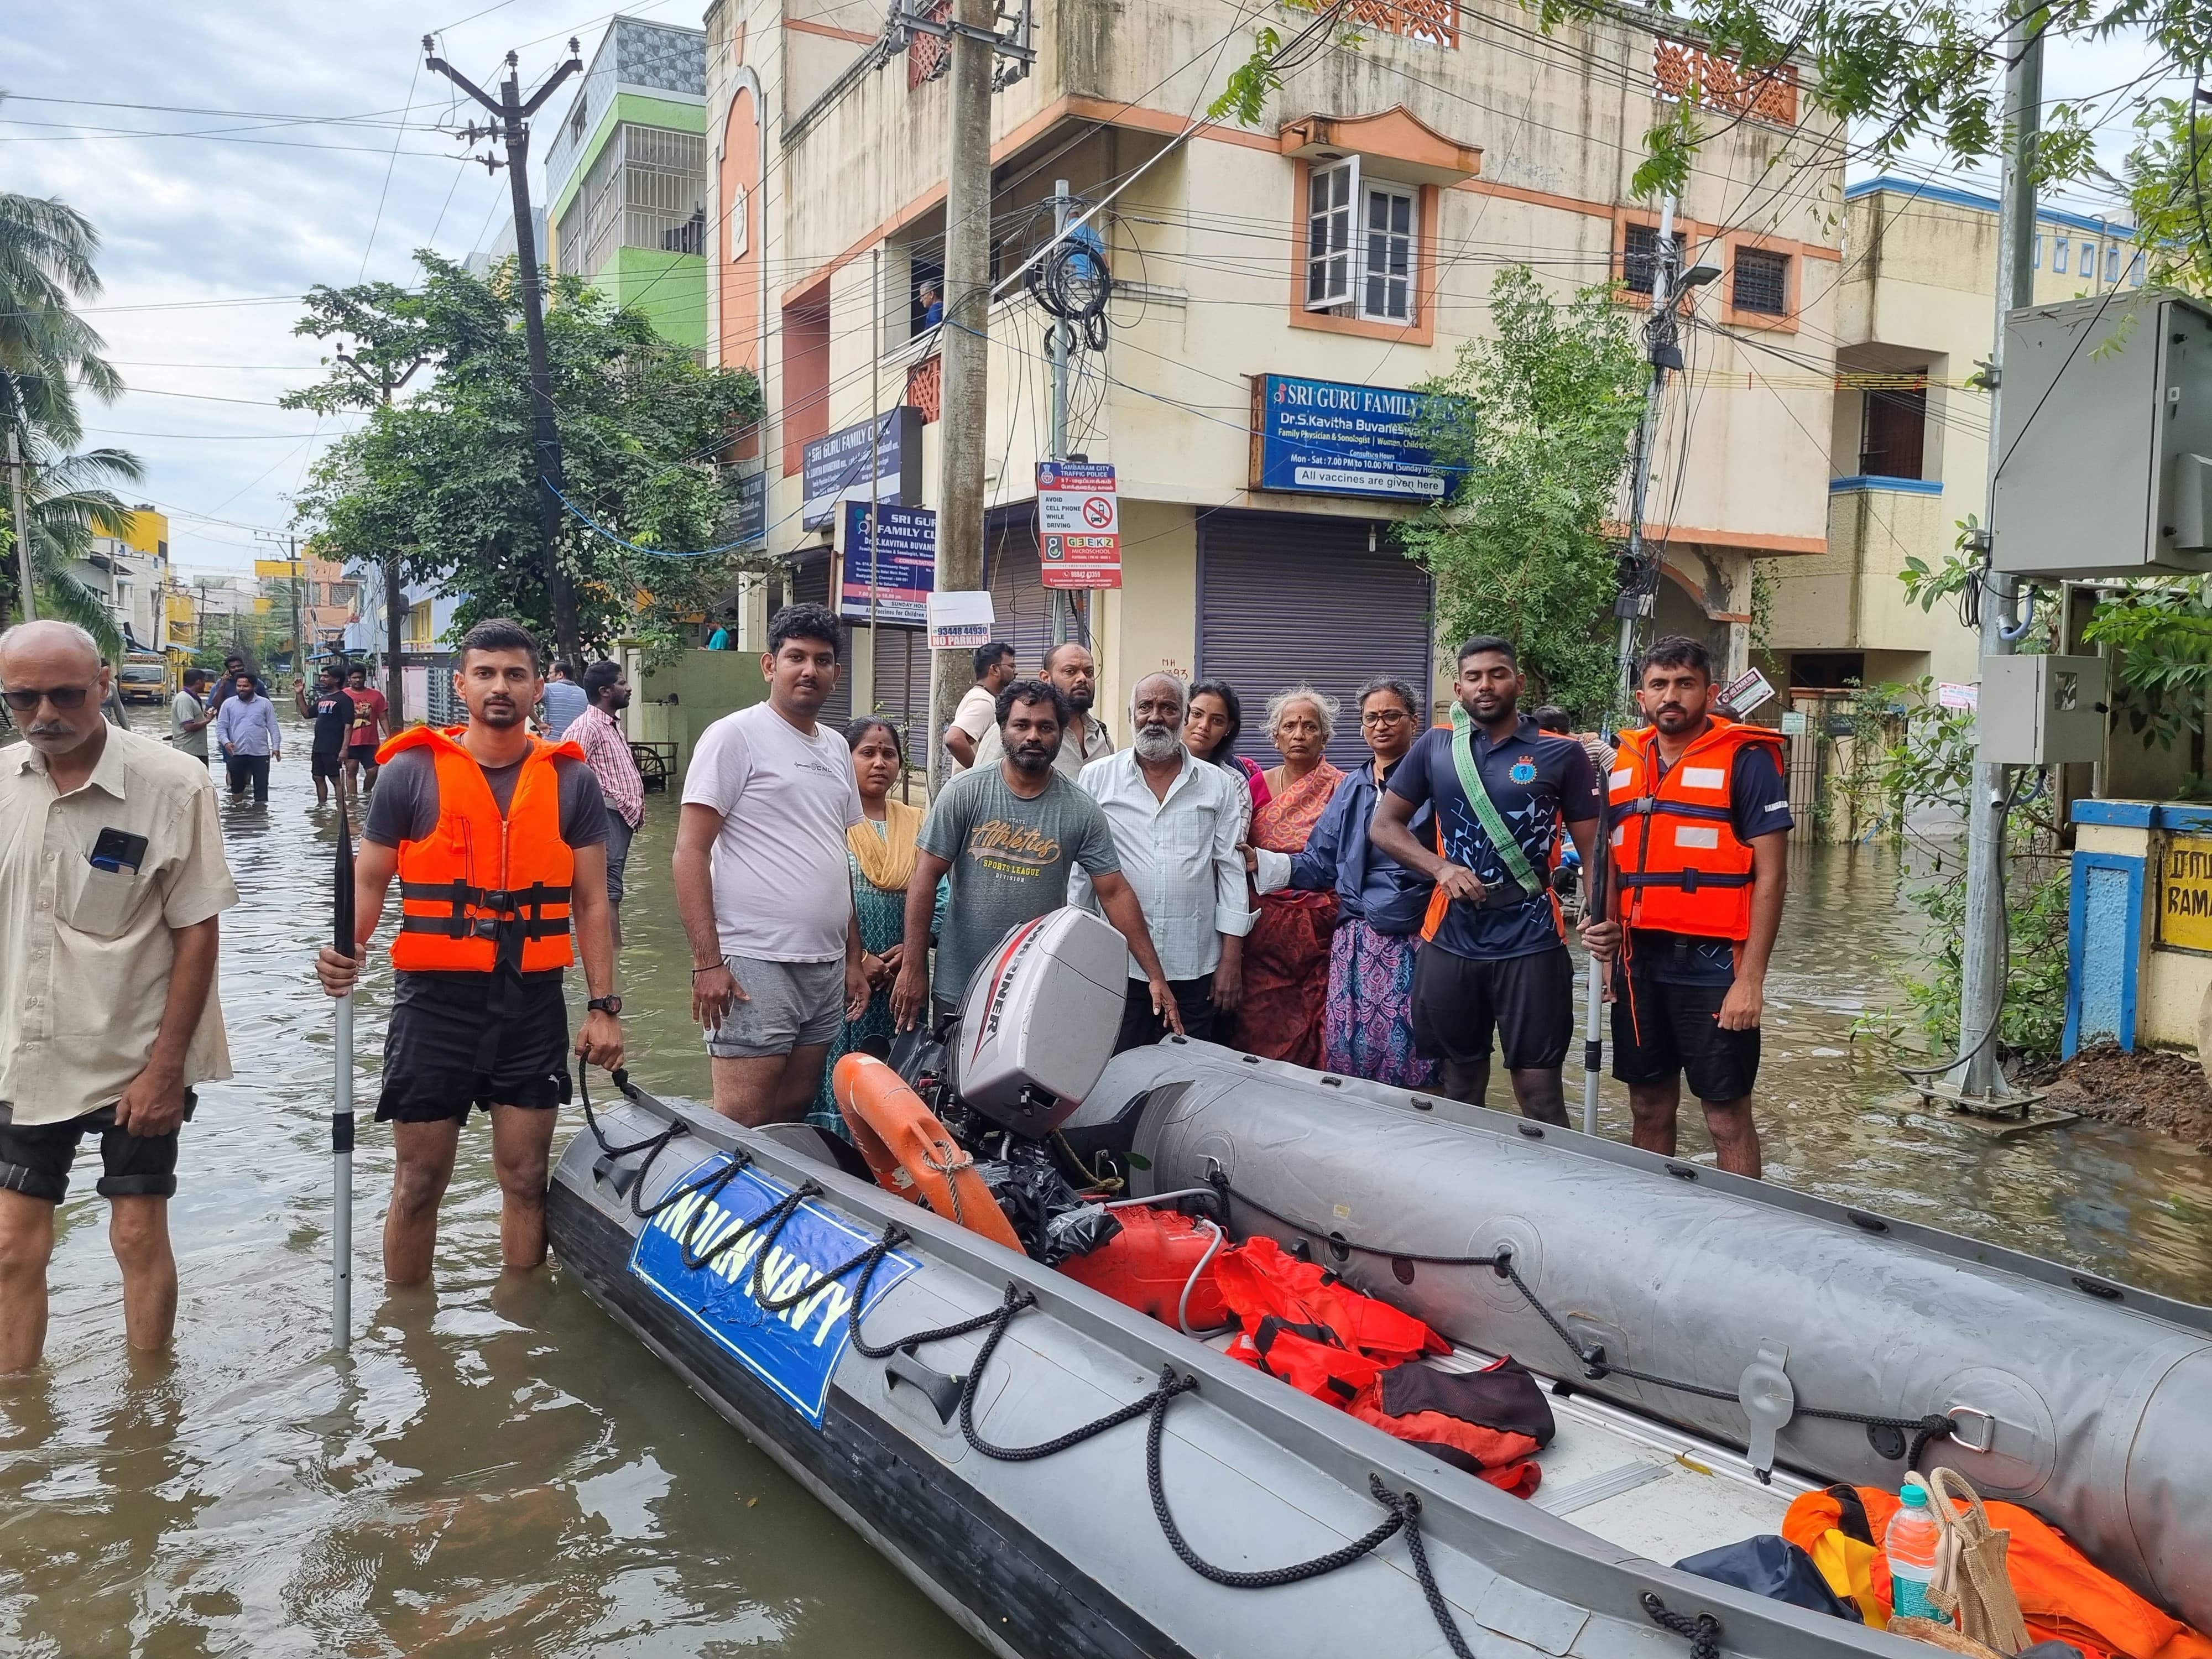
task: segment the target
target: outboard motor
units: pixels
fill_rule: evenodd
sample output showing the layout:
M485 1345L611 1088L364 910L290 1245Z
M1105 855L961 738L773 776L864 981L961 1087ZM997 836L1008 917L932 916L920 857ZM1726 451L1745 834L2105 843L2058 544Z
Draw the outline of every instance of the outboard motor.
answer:
M944 1076L951 1093L982 1118L1024 1137L1041 1140L1078 1109L1096 1085L1114 1050L1127 990L1127 947L1120 933L1095 914L1070 906L1013 928L976 969L964 993L957 1021L945 1035Z

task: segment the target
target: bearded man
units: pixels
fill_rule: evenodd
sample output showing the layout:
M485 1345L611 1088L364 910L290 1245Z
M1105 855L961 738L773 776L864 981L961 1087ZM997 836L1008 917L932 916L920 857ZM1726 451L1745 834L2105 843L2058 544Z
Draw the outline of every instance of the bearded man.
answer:
M1242 778L1221 767L1194 760L1181 739L1188 696L1182 680L1163 672L1139 679L1131 698L1133 747L1091 762L1080 772L1080 787L1098 804L1110 827L1123 875L1141 903L1150 938L1173 995L1185 1035L1210 1040L1216 1014L1233 1012L1240 1000L1243 942L1252 924L1244 863L1238 844L1249 801ZM1156 1043L1169 1029L1149 994L1146 975L1133 955L1128 968L1130 984L1116 1050ZM1096 905L1089 881L1079 872L1072 884L1071 902Z

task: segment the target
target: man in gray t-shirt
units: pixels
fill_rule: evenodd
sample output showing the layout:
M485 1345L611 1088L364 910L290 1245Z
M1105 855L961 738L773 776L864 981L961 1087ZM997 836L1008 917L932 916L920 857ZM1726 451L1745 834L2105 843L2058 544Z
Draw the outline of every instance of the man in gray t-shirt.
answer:
M1001 757L950 781L939 793L919 833L916 869L908 885L904 953L892 998L894 1018L901 1030L917 1024L931 992L927 962L934 896L941 876L950 875L949 900L939 936L935 994L939 1003L956 1003L975 968L1012 927L1065 906L1070 874L1077 867L1088 875L1104 917L1121 933L1147 980L1155 1012L1180 1033L1178 1010L1133 890L1121 873L1110 827L1097 804L1053 766L1070 709L1060 689L1042 680L1015 680L1000 692L996 707Z

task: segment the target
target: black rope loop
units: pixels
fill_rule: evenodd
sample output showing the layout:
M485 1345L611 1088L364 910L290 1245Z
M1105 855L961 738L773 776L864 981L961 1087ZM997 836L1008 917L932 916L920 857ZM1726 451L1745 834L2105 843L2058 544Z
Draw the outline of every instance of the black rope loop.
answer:
M993 1318L990 1331L964 1379L959 1409L960 1426L965 1441L981 1455L999 1462L1025 1462L1052 1456L1151 1411L1164 1414L1167 1401L1197 1386L1194 1378L1178 1378L1171 1367L1164 1366L1155 1389L1142 1397L1052 1439L1025 1447L1002 1447L984 1440L974 1423L974 1409L982 1376L1014 1316L1036 1301L1034 1296L1009 1283L1006 1300Z
M1418 1492L1396 1493L1385 1485L1378 1474L1369 1472L1370 1492L1376 1500L1403 1522L1409 1552L1422 1593L1437 1625L1456 1659L1474 1659L1437 1583L1429 1561L1419 1522L1422 1505Z
M643 1150L647 1153L633 1175L629 1200L633 1215L647 1221L695 1188L671 1192L649 1209L641 1205L641 1196L648 1176L659 1157L675 1139L689 1133L689 1126L679 1117L672 1116L665 1127L658 1133L619 1147L611 1144L592 1109L587 1082L588 1063L579 1060L576 1073L577 1089L587 1126L605 1158L614 1161ZM627 1082L627 1070L618 1069L609 1074L619 1091Z
M1638 1597L1647 1616L1658 1626L1690 1640L1692 1659L1720 1659L1720 1629L1717 1620L1711 1614L1701 1612L1693 1617L1673 1613L1658 1595L1647 1590Z
M702 1272L751 1234L773 1222L775 1230L769 1237L777 1237L791 1212L807 1198L822 1191L811 1180L793 1190L759 1215L724 1232L705 1253L694 1256L691 1243L708 1207L703 1202L676 1235L683 1265L690 1271ZM738 1173L744 1164L734 1163L718 1173L712 1191L703 1194L711 1200Z
M971 1333L1009 1316L1009 1305L1015 1312L1035 1303L1034 1294L1024 1291L1018 1296L1010 1284L1006 1298L1000 1306L961 1322L909 1334L879 1346L866 1342L859 1328L862 1310L878 1266L884 1255L912 1236L895 1224L889 1225L862 1273L848 1313L848 1333L855 1350L870 1359L882 1360L901 1350L915 1348Z

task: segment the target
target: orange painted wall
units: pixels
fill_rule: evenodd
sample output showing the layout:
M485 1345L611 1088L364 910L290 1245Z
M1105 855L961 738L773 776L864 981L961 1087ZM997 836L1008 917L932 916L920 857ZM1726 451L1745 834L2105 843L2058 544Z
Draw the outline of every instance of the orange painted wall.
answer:
M757 119L757 106L750 88L738 89L727 120L719 182L720 198L715 216L717 244L710 252L720 264L720 361L723 366L761 369L761 244L763 229L761 195L761 137ZM745 255L733 262L727 257L732 245L730 212L742 189L746 218Z

